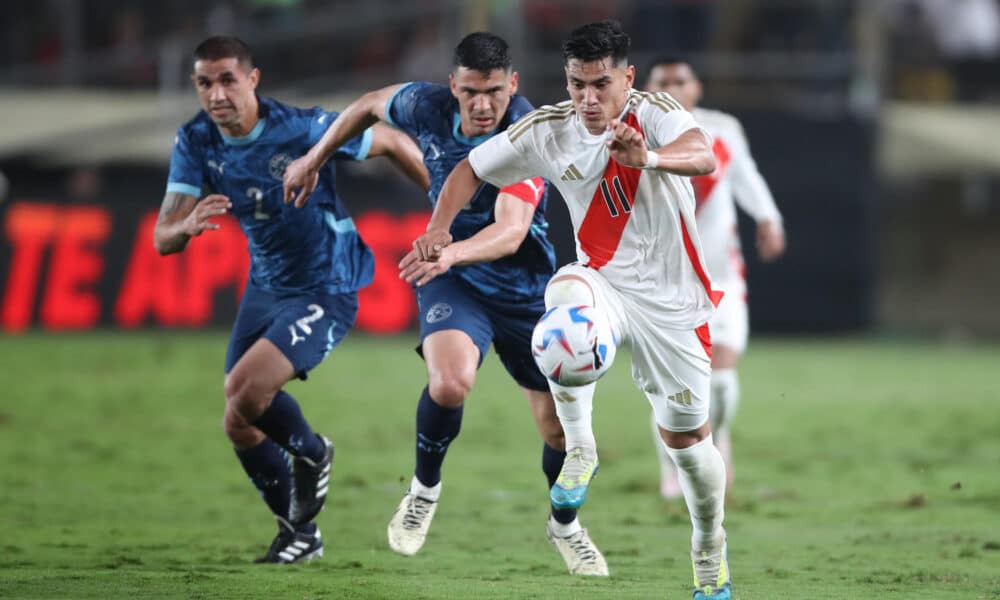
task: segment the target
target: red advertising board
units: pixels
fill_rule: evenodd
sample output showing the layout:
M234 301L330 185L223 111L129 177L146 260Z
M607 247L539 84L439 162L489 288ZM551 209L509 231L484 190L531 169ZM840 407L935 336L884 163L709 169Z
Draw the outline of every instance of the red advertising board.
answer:
M234 317L240 293L245 285L249 266L246 239L234 218L221 219L221 228L196 237L183 253L162 257L153 249L152 234L157 212L115 211L110 206L97 204L65 204L17 199L6 204L0 215L4 251L0 255L2 301L0 328L9 333L35 327L47 330L83 330L99 326L130 328L151 326L200 328L210 325L228 325ZM373 284L361 291L357 327L370 333L389 334L402 331L412 326L416 312L414 291L398 277L397 261L409 250L412 240L424 231L429 215L426 211L397 214L379 209L361 213L354 222L376 256L376 272Z

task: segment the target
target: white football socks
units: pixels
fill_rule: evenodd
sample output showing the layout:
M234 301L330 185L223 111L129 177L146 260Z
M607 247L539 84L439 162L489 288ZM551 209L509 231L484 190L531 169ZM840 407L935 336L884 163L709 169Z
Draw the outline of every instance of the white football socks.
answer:
M724 369L713 369L711 376L710 411L710 422L712 431L717 434L729 429L735 416L740 400L739 382L736 369L728 368Z
M438 501L441 493L442 483L440 480L436 485L429 487L421 483L419 479L415 476L411 479L410 493L421 498L434 502Z
M694 551L709 550L717 550L717 546L723 536L724 500L726 483L725 466L718 450L713 444L711 434L699 442L687 448L681 449L667 448L667 452L677 466L680 485L690 514L693 528L692 547Z
M549 386L553 396L556 411L565 435L565 448L569 450L577 447L596 448L596 443L592 427L592 415L593 399L596 386L596 382L582 386L574 387L562 386L550 381Z

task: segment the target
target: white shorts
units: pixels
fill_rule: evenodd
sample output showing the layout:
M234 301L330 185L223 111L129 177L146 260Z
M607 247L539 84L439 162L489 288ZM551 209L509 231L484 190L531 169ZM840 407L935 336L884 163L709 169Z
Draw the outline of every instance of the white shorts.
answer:
M726 293L709 322L711 331L712 343L717 346L724 346L732 349L741 355L745 350L747 345L749 328L747 303L743 292L738 287L736 291ZM727 289L724 285L721 289Z
M630 349L632 356L632 376L635 383L645 394L654 411L657 423L666 430L681 432L697 429L707 422L709 413L710 375L711 377L709 327L706 323L696 330L683 331L664 327L658 315L664 312L654 304L619 292L597 270L577 264L570 264L559 269L552 280L563 275L573 275L581 278L589 284L594 293L595 306L606 313L619 344Z

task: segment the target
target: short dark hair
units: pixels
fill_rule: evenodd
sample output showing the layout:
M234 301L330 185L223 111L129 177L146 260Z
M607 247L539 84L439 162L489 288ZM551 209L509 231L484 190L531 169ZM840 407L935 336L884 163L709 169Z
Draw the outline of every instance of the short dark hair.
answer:
M474 32L464 37L455 48L453 60L453 67L463 67L487 74L494 70L499 69L510 71L512 63L507 42L498 36L487 32Z
M194 50L194 60L219 60L227 58L236 58L238 63L248 71L254 68L252 55L249 46L239 38L231 36L213 36L202 41Z
M606 20L601 22L591 23L574 29L563 43L562 49L565 62L575 59L590 63L610 56L616 65L627 60L630 47L630 38L623 30L620 23L614 20Z

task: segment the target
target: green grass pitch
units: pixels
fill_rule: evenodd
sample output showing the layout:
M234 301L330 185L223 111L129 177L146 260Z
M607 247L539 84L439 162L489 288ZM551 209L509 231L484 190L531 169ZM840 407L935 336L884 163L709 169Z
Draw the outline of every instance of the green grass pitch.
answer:
M221 431L224 333L197 334L143 333L5 337L0 342L0 598L520 598L690 598L689 523L683 507L660 500L645 399L631 386L625 353L597 389L594 420L603 465L580 517L608 558L612 576L602 580L571 578L543 535L548 497L540 467L540 443L524 398L491 355L466 406L463 430L445 462L443 498L425 548L413 559L394 555L385 543L385 527L412 473L414 406L425 377L411 338L383 339L351 335L306 382L289 386L314 426L338 445L330 498L320 520L327 556L311 564L282 567L251 565L276 532L272 520L236 461ZM743 401L734 434L738 479L728 501L727 520L735 595L742 600L876 598L999 599L1000 588L1000 346L944 347L924 343L835 340L756 340L741 368Z

